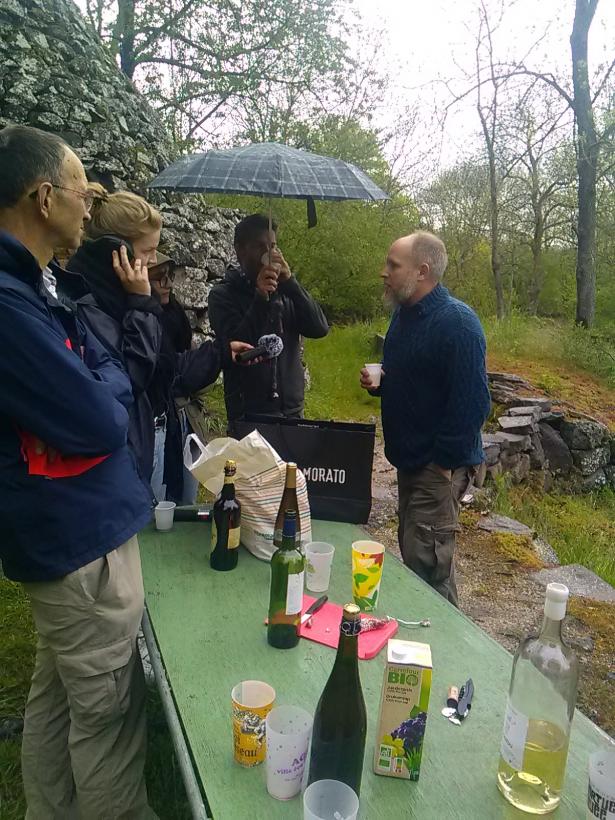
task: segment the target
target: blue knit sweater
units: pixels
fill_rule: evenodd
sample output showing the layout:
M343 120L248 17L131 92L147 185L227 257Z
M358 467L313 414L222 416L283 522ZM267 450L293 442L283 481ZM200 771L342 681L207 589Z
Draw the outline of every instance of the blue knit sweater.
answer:
M383 375L380 393L383 402L381 407L386 457L394 466L405 471L415 470L433 462L447 469L479 464L484 458L481 443L480 430L491 409L485 362L486 342L480 322L474 311L462 302L452 297L444 286L438 284L435 289L415 305L398 307L394 314L384 344Z

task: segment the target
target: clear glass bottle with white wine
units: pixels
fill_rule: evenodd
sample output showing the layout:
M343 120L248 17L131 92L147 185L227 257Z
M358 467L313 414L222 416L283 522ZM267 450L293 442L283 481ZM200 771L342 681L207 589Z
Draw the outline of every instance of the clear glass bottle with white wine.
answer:
M521 644L514 659L504 726L497 780L500 791L517 809L534 814L547 814L559 806L565 773L571 727L576 700L579 668L575 653L563 643L561 630L569 594L568 587L552 582L546 589L543 626L538 637L528 637Z

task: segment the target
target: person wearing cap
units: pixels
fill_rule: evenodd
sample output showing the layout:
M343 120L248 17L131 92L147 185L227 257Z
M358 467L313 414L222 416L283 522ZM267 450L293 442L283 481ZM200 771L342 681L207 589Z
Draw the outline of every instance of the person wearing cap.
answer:
M108 193L101 184L91 183L90 188L95 197L89 221L85 229L85 240L67 263L68 273L59 278L58 287L65 296L75 298L79 316L86 325L124 365L130 377L134 399L130 414L128 441L135 455L140 475L149 484L152 479L157 428L159 441L163 439L168 421L167 406L154 413L148 391L154 378L160 379L159 367L163 368L168 397L173 383L182 392L195 392L214 382L226 361L230 366L236 354L252 347L241 342L204 342L198 349L172 356L172 368L166 359L163 346L163 306L149 279L148 266L155 267L162 225L162 215L143 198L130 192ZM151 490L158 501L165 499L162 487L156 486Z
M159 300L162 310L159 318L162 329L161 349L157 367L148 389L148 394L155 418L164 420L164 424L156 423L155 438L154 463L151 484L156 497L162 497L165 486L167 498L183 504L195 504L198 483L184 466L183 453L186 438L192 432L185 408L177 405L189 403L189 395L184 395L174 377L176 357L189 353L193 348L192 329L185 311L173 292L173 285L181 279L185 271L176 261L157 251L156 262L148 271L153 296Z

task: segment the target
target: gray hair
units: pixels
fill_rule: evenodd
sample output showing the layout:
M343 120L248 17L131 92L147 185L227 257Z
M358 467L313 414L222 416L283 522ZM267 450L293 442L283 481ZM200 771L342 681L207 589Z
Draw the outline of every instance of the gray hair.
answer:
M63 164L69 146L57 135L33 127L18 125L11 125L0 130L0 209L14 207L30 187L43 180L56 184L60 183Z
M446 248L443 241L435 235L426 231L417 231L410 235L413 237L412 250L412 255L415 263L420 264L428 264L432 278L437 281L442 279L448 263L448 258Z

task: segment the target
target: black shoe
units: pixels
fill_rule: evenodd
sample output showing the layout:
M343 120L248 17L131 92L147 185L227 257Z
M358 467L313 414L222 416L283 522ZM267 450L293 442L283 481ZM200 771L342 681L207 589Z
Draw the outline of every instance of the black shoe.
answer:
M4 718L0 718L0 741L13 739L22 734L24 723L23 719L14 717L8 717Z

